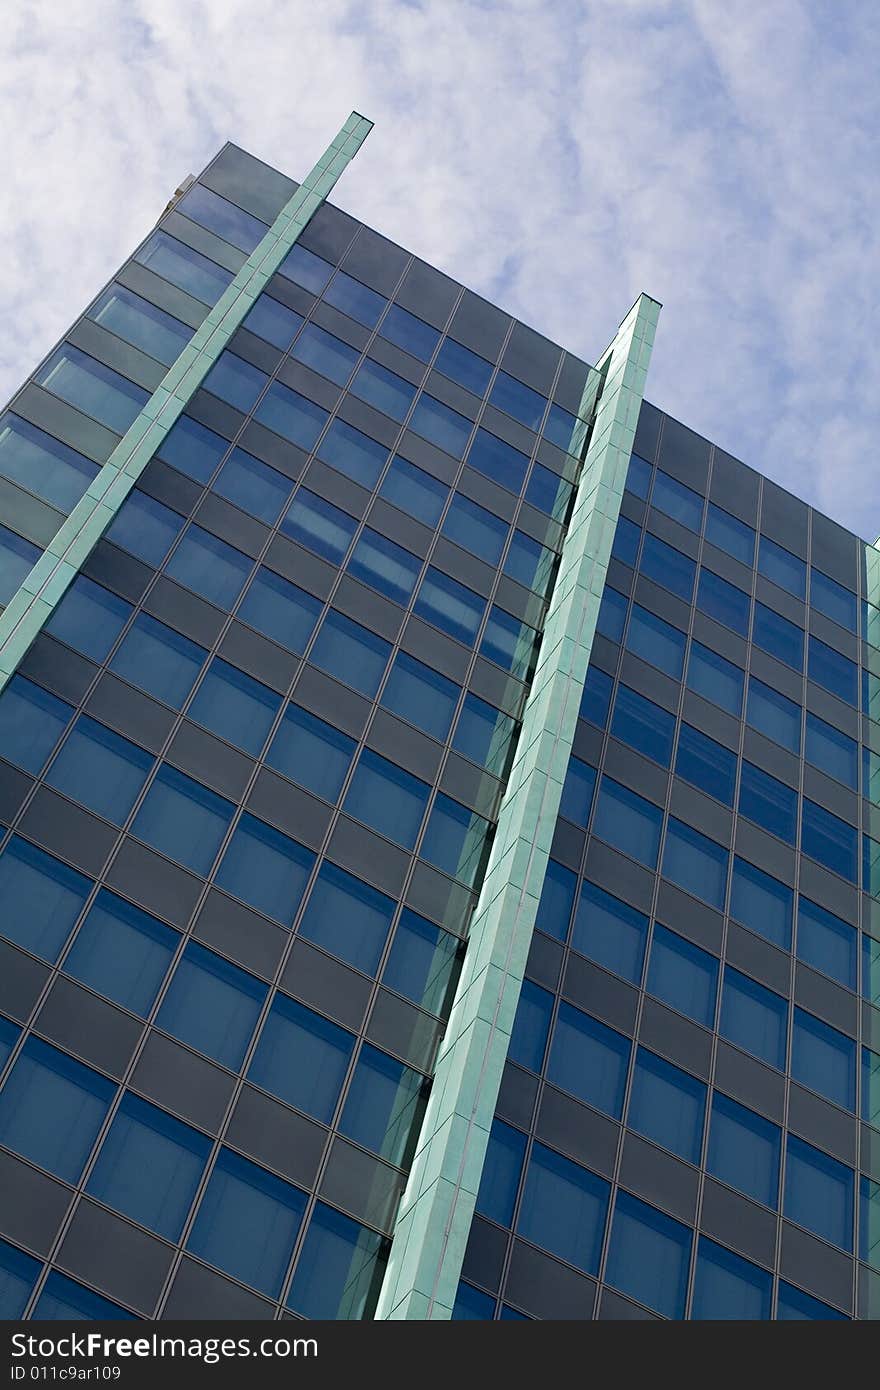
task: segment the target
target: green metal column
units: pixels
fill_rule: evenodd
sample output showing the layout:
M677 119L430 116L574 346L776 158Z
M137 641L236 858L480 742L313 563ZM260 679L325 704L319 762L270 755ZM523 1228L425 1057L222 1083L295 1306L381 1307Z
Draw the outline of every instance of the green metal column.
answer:
M539 658L485 878L473 920L461 978L436 1066L433 1085L407 1187L400 1206L390 1256L376 1317L417 1320L450 1318L456 1292L562 792L660 307L655 301L642 294L588 381L580 415L594 422L546 621Z
M266 233L170 369L0 616L0 692L10 677L164 439L318 207L326 200L344 170L359 150L373 126L369 120L354 111Z

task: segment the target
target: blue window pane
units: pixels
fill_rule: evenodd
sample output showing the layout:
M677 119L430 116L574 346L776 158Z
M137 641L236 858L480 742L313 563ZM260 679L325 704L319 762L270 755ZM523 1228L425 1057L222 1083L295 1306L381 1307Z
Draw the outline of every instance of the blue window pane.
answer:
M651 534L646 533L639 570L642 574L654 580L689 603L692 597L696 567L695 562L685 555Z
M640 1046L637 1050L628 1111L628 1125L632 1129L691 1163L699 1164L701 1150L706 1100L706 1084Z
M482 1292L460 1280L458 1287L451 1315L451 1320L493 1320L496 1301L495 1297Z
M862 835L862 890L869 893L876 897L878 893L878 884L880 860L880 844L870 836Z
M503 371L498 371L489 399L491 403L498 408L513 416L530 429L537 431L543 418L547 403L546 398Z
M548 1080L612 1117L621 1118L625 1086L631 1047L629 1039L567 1003L561 1002L551 1041L546 1075Z
M257 407L254 416L263 425L306 451L312 450L328 417L326 411L299 393L290 389L278 381L273 381Z
M136 686L176 709L180 709L192 689L207 654L203 648L147 614L140 613L127 633L111 662L110 669Z
M747 635L750 605L749 595L707 569L701 569L697 597L697 609L744 636Z
M133 823L132 832L164 854L203 875L207 875L233 814L234 808L230 802L169 766L162 765Z
M302 316L263 292L256 300L253 307L244 320L242 327L282 350L288 349L296 333L304 321Z
M658 468L655 479L651 504L658 510L671 517L692 531L700 533L703 508L703 498L697 493Z
M290 925L298 909L315 857L313 853L275 828L245 813L236 828L215 876L216 883L275 920Z
M279 695L220 658L214 658L188 711L189 716L231 743L256 756L262 747L280 703Z
M184 524L184 518L145 493L135 489L129 496L105 534L108 539L156 568L160 566Z
M811 634L809 643L808 677L831 693L854 707L858 707L859 668L854 662L843 656Z
M856 829L821 806L805 798L802 809L801 847L803 852L855 884L857 877L858 837Z
M467 551L493 565L497 565L500 560L509 529L508 524L483 507L461 494L455 492L442 527L443 533Z
M143 1017L149 1013L179 942L179 935L165 924L106 889L101 889L78 933L64 963L65 972L115 1002Z
M46 631L77 650L99 662L104 660L132 610L131 605L80 574L73 582L56 610L46 625Z
M322 624L311 652L311 660L315 665L369 697L373 697L378 689L391 649L389 643L335 610L330 610Z
M157 456L179 471L199 482L207 482L213 474L220 459L230 446L229 442L189 416L182 415L156 450Z
M47 390L121 435L125 433L149 398L148 392L108 366L65 342L62 347L58 348L36 375L35 380Z
M77 721L54 761L46 778L47 783L116 824L121 825L128 816L153 764L153 756L84 714Z
M88 316L125 341L139 348L166 366L171 366L192 336L193 329L122 285L112 284L88 312Z
M384 948L395 907L394 900L329 862L325 861L314 884L299 930L300 936L315 942L326 950L350 963L367 974L374 975Z
M747 566L752 567L754 557L755 533L752 527L710 502L708 508L705 534L706 540L729 554Z
M854 1175L851 1169L789 1133L787 1140L784 1209L784 1215L824 1239L848 1251L852 1250Z
M728 965L725 969L720 1028L722 1035L732 1042L777 1068L783 1069L785 1064L787 1020L788 1006L784 999Z
M16 836L8 842L0 857L0 900L3 906L0 928L4 936L44 959L55 961L92 887L91 881L46 853Z
M374 327L381 315L387 301L382 296L342 271L338 271L325 291L324 299L368 328Z
M410 850L414 845L431 789L428 785L369 749L365 749L362 753L344 802L345 811Z
M395 456L381 485L380 496L425 525L434 527L439 520L449 490L447 486L424 471L399 456Z
M861 1056L861 1116L864 1121L880 1129L880 1054L863 1046Z
M880 1002L880 942L864 932L862 936L862 996L874 1003Z
M579 717L587 720L601 729L607 725L613 679L599 668L590 664L587 671L579 712Z
M572 492L572 485L555 473L538 462L533 465L525 495L525 500L532 505L560 522L564 520Z
M615 1203L605 1278L609 1284L669 1318L683 1318L692 1235L690 1229L623 1191L619 1191Z
M356 745L355 741L303 708L291 704L286 711L266 756L267 763L300 784L331 802L335 802L349 768Z
M0 1070L5 1065L20 1035L20 1028L4 1017L0 1015ZM2 1278L0 1278L0 1286L2 1286ZM0 1267L2 1267L2 1260L0 1260ZM0 1299L2 1299L2 1293L0 1293Z
M627 649L675 679L680 680L682 676L686 638L684 633L637 604L633 604L626 642Z
M675 767L676 775L729 806L733 805L737 761L736 754L690 725L682 723L680 730Z
M416 394L416 387L384 366L367 358L358 370L350 387L350 393L398 421L403 421Z
M779 1126L716 1091L712 1100L707 1166L709 1172L735 1189L775 1210L778 1205L781 1134Z
M327 283L334 268L326 261L297 242L291 249L279 267L279 273L315 294L320 294Z
M49 1275L31 1316L37 1321L84 1321L131 1320L136 1316L57 1271L52 1271Z
M531 589L541 597L545 597L550 586L557 559L556 552L542 545L523 532L515 530L511 538L510 545L504 563L504 572L526 587Z
M42 554L40 549L0 524L0 604L7 604Z
M866 1175L862 1175L859 1184L859 1254L861 1259L875 1270L880 1270L880 1185Z
M129 1092L123 1099L104 1141L87 1185L88 1192L111 1207L174 1242L179 1238L212 1146L210 1138Z
M687 675L687 688L738 717L742 709L744 673L741 669L696 641L692 641L689 656Z
M855 1110L856 1074L856 1046L855 1041L802 1009L795 1007L791 1068L793 1077L846 1109Z
M33 773L38 774L67 724L73 711L71 706L25 678L15 675L0 696L0 754L10 762Z
M318 1202L314 1210L287 1299L287 1306L310 1319L337 1320L367 1320L373 1315L381 1288L387 1257L388 1241L332 1208Z
M411 596L422 567L422 560L386 537L367 527L362 532L347 565L347 570L351 575L374 588L393 601L406 606Z
M833 579L814 568L811 570L810 589L810 602L813 607L846 629L854 633L858 632L858 607L856 595Z
M493 369L492 364L451 338L445 338L434 366L445 375L479 396L483 395L489 383Z
M634 983L640 982L644 958L648 919L644 914L585 879L582 885L572 936L572 946L586 956L613 972Z
M433 567L429 567L421 583L414 608L414 612L445 632L467 645L471 645L475 638L486 607L486 600L473 591Z
M41 1262L3 1241L0 1241L0 1317L4 1320L16 1320L21 1318L42 1267Z
M611 641L618 642L622 639L628 607L628 598L606 584L604 589L597 618L597 632Z
M647 980L647 991L681 1013L710 1028L714 1023L719 964L716 958L657 922L654 928Z
M856 790L858 786L858 744L851 738L807 711L806 721L805 757L807 761L833 778Z
M578 455L582 444L586 436L586 428L584 420L579 420L572 414L554 401L550 405L543 431L544 436L560 448L574 455Z
M409 421L409 428L458 459L462 459L472 428L470 421L443 403L424 393L420 398Z
M755 765L745 761L742 766L739 799L739 813L792 845L796 841L798 791L787 786Z
M509 1059L535 1072L540 1072L543 1064L554 1001L553 995L527 979L522 984L508 1051Z
M235 448L212 485L212 490L240 507L245 511L271 525L275 523L292 488L292 482L281 473L241 449Z
M461 690L459 686L405 652L399 652L395 659L382 693L381 704L442 742L446 740Z
M268 230L268 226L264 222L230 202L202 184L196 182L178 202L175 210L214 232L224 240L248 253L256 247Z
M515 493L520 493L528 467L528 456L481 427L476 433L467 461L470 466Z
M746 715L746 722L767 737L796 754L800 752L801 732L801 709L798 705L751 675L749 679Z
M741 858L735 856L732 879L730 913L733 918L786 951L791 950L791 934L793 899L792 889Z
M803 630L760 602L755 602L752 639L755 645L799 671L803 671L803 658L804 634Z
M596 768L571 755L568 765L561 795L559 813L575 823L585 827L589 820L597 774Z
M492 1124L476 1204L476 1211L503 1226L510 1227L513 1219L514 1206L523 1164L526 1142L526 1136L518 1130L495 1118Z
M244 1057L267 993L267 985L196 942L190 941L179 961L157 1016L157 1025L185 1043L233 1070L237 1070Z
M675 720L674 716L627 686L620 685L617 692L611 731L615 737L667 767L671 759Z
M279 993L272 1003L247 1073L248 1079L305 1113L325 1123L331 1121L349 1065L355 1040L353 1035L305 1006Z
M453 748L476 763L486 767L498 777L504 777L508 770L514 747L514 741L518 726L513 718L475 695L468 692L461 711L453 740Z
M825 1304L787 1283L780 1281L777 1302L776 1320L847 1320L845 1314Z
M428 820L420 852L422 858L472 887L485 865L489 842L489 824L484 818L442 793L437 797Z
M309 322L305 327L291 350L291 356L320 374L340 385L347 383L360 356L358 351L317 325Z
M798 900L797 929L797 954L799 959L854 990L857 984L858 933L855 927L801 895Z
M317 456L334 468L369 489L374 488L388 456L388 449L340 419L335 419L325 434L317 451Z
M577 875L551 858L547 864L536 919L536 928L561 941L566 941L575 894Z
M260 567L248 589L237 615L257 630L291 651L302 652L311 636L323 605L318 599L269 569Z
M405 908L399 920L383 975L383 983L435 1015L444 1015L457 979L462 946L457 938Z
M634 453L630 458L625 486L627 490L644 500L648 497L653 470L652 466L648 461Z
M760 539L758 561L758 571L776 584L800 599L806 598L806 566L803 560L789 552L767 537L762 535Z
M222 1149L216 1162L186 1247L203 1259L269 1296L278 1297L305 1209L307 1199L298 1189L229 1150Z
M656 867L659 850L662 810L606 775L601 780L593 826L594 834L652 869Z
M342 560L347 551L358 525L355 519L334 505L301 486L297 492L281 524L281 529L289 536L315 553L337 564Z
M729 854L727 850L678 819L670 818L666 835L662 867L663 876L715 908L722 909L724 902Z
M612 557L627 565L635 567L641 538L641 527L621 514L617 522L612 549Z
M440 337L439 331L397 304L392 304L381 324L379 334L425 363L429 360Z
M409 1166L426 1100L425 1078L417 1072L365 1042L362 1049L350 1084L339 1130L351 1139L399 1167Z
M228 610L234 605L253 566L251 558L194 524L189 524L166 568L166 573L221 608Z
M8 411L0 420L0 475L14 481L67 514L72 510L97 474L99 466L43 431Z
M692 1320L769 1320L773 1278L771 1274L701 1235L699 1242L691 1316Z
M537 631L528 624L514 617L494 604L489 613L479 650L481 655L494 662L517 678L524 681L530 677L534 668L539 640Z
M225 350L203 380L203 388L246 414L251 410L268 381L268 375L230 351Z
M163 231L157 230L152 233L145 244L135 255L135 260L205 304L213 305L232 281L233 273Z
M518 1235L589 1273L595 1274L598 1268L609 1199L609 1185L577 1164L541 1144L535 1144L530 1157L517 1226Z
M115 1083L39 1039L30 1037L10 1071L0 1096L0 1143L72 1184L78 1181L116 1089Z

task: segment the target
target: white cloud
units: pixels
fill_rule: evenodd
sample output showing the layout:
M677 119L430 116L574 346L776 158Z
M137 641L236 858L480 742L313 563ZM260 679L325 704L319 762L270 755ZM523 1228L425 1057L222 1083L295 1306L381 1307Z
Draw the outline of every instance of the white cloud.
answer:
M201 168L227 137L300 178L352 106L375 119L376 129L337 192L337 202L582 355L596 356L641 288L664 302L648 393L656 402L863 534L880 530L880 489L872 469L877 420L878 172L872 143L878 126L877 62L880 14L870 0L776 0L770 7L717 0L471 0L324 0L319 6L273 0L79 0L15 0L5 11L0 50L6 80L0 104L7 153L0 280L6 330L0 354L0 394L10 394L152 224L183 175Z

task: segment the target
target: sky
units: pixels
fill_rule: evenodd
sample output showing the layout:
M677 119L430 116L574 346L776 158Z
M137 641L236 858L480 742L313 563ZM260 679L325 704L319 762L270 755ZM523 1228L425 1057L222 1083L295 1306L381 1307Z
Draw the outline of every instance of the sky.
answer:
M5 195L0 213L1 399L7 399L151 227L185 174L198 172L228 138L296 178L302 178L353 108L372 118L376 128L335 191L334 202L586 359L596 361L640 290L663 302L647 394L656 404L868 539L880 533L880 477L876 464L880 419L880 81L880 6L871 0L405 0L6 0L0 43L0 119Z

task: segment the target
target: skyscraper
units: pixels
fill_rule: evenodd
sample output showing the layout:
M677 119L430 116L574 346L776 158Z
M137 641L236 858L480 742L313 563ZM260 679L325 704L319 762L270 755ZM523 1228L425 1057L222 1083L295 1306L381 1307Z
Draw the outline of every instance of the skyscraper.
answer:
M301 186L230 144L172 202L148 237L16 395L0 421L0 1307L7 1318L871 1318L880 1308L880 884L878 552L642 399L659 305L642 295L593 367L348 216L326 199L370 127L354 114Z

